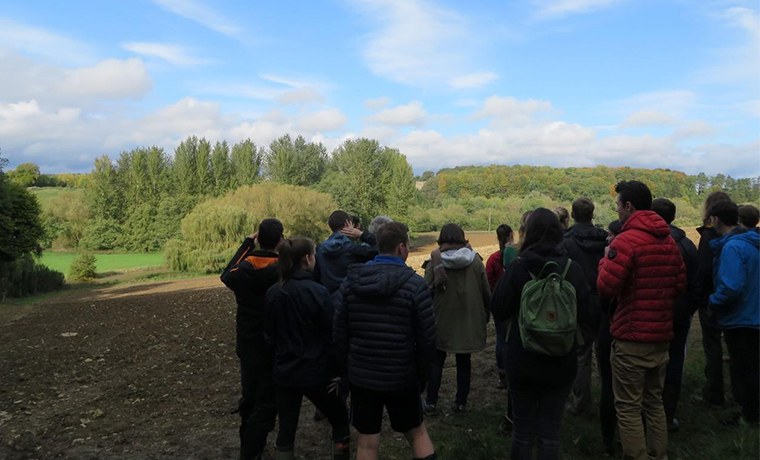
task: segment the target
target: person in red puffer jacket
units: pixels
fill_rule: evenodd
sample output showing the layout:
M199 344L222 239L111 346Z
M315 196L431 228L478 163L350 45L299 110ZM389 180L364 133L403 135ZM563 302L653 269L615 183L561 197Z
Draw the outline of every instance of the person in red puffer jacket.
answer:
M639 181L624 181L617 184L617 212L623 226L621 232L605 251L605 257L600 261L597 288L600 299L617 300L617 308L611 320L610 333L613 338L611 350L611 363L613 374L613 390L624 457L635 460L667 460L667 426L662 397L666 366L669 359L669 343L673 336L673 320L675 299L686 289L686 269L678 247L671 236L668 224L658 215L651 211L652 196L648 187ZM644 433L642 413L646 421L647 437Z

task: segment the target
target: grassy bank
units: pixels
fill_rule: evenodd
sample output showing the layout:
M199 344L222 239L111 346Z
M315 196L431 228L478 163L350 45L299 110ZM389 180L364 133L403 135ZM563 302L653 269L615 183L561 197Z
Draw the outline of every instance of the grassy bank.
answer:
M163 253L95 253L97 273L101 273L149 267L157 267L163 265ZM41 259L41 263L52 269L56 270L68 275L70 264L80 252L58 251L45 251Z

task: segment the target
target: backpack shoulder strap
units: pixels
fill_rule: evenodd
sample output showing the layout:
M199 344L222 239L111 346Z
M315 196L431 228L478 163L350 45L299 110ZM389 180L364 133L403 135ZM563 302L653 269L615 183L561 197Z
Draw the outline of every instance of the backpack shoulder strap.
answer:
M564 281L571 265L572 261L572 259L568 258L566 265L562 274L562 281Z

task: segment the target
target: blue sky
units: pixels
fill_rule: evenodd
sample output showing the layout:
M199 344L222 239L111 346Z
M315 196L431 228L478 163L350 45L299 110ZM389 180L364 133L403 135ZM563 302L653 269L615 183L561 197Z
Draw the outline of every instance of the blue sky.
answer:
M565 0L491 1L355 0L275 2L188 0L37 1L14 2L0 2L0 149L12 166L29 161L40 164L44 172L88 172L95 157L106 153L115 159L122 150L156 144L171 152L181 139L192 134L232 142L249 138L262 147L286 132L323 143L330 150L348 138L371 137L406 154L416 171L468 164L528 164L558 166L626 165L745 176L760 176L760 12L756 1L704 0Z

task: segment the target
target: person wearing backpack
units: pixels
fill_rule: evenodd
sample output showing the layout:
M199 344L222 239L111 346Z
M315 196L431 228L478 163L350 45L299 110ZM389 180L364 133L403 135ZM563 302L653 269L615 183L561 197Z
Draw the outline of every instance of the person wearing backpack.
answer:
M327 417L332 427L333 451L333 460L348 460L350 455L348 414L344 401L339 395L338 365L332 338L334 308L329 290L315 281L312 271L316 260L314 243L308 238L299 237L285 240L278 247L279 257L278 265L279 281L267 291L267 311L264 337L274 357L273 371L279 427L276 443L278 460L294 460L294 446L302 401L305 396Z
M491 293L481 257L470 246L461 227L453 222L442 227L438 240L439 248L431 252L431 257L423 265L425 272L424 278L432 292L434 304L437 333L437 350L432 365L431 375L426 395L425 412L430 415L437 413L436 407L442 376L444 362L448 353L456 354L457 378L457 393L451 408L454 413L461 413L466 409L471 377L471 353L483 350L486 344L486 326L488 321Z
M505 362L513 408L514 423L512 436L511 459L516 460L531 459L534 443L538 440L538 458L544 460L558 459L560 451L560 427L563 413L577 370L576 348L582 340L580 329L588 323L590 294L582 269L577 262L570 260L563 245L563 230L557 216L547 208L537 208L528 218L524 242L517 258L506 270L494 291L491 308L495 320L508 321L507 345Z

